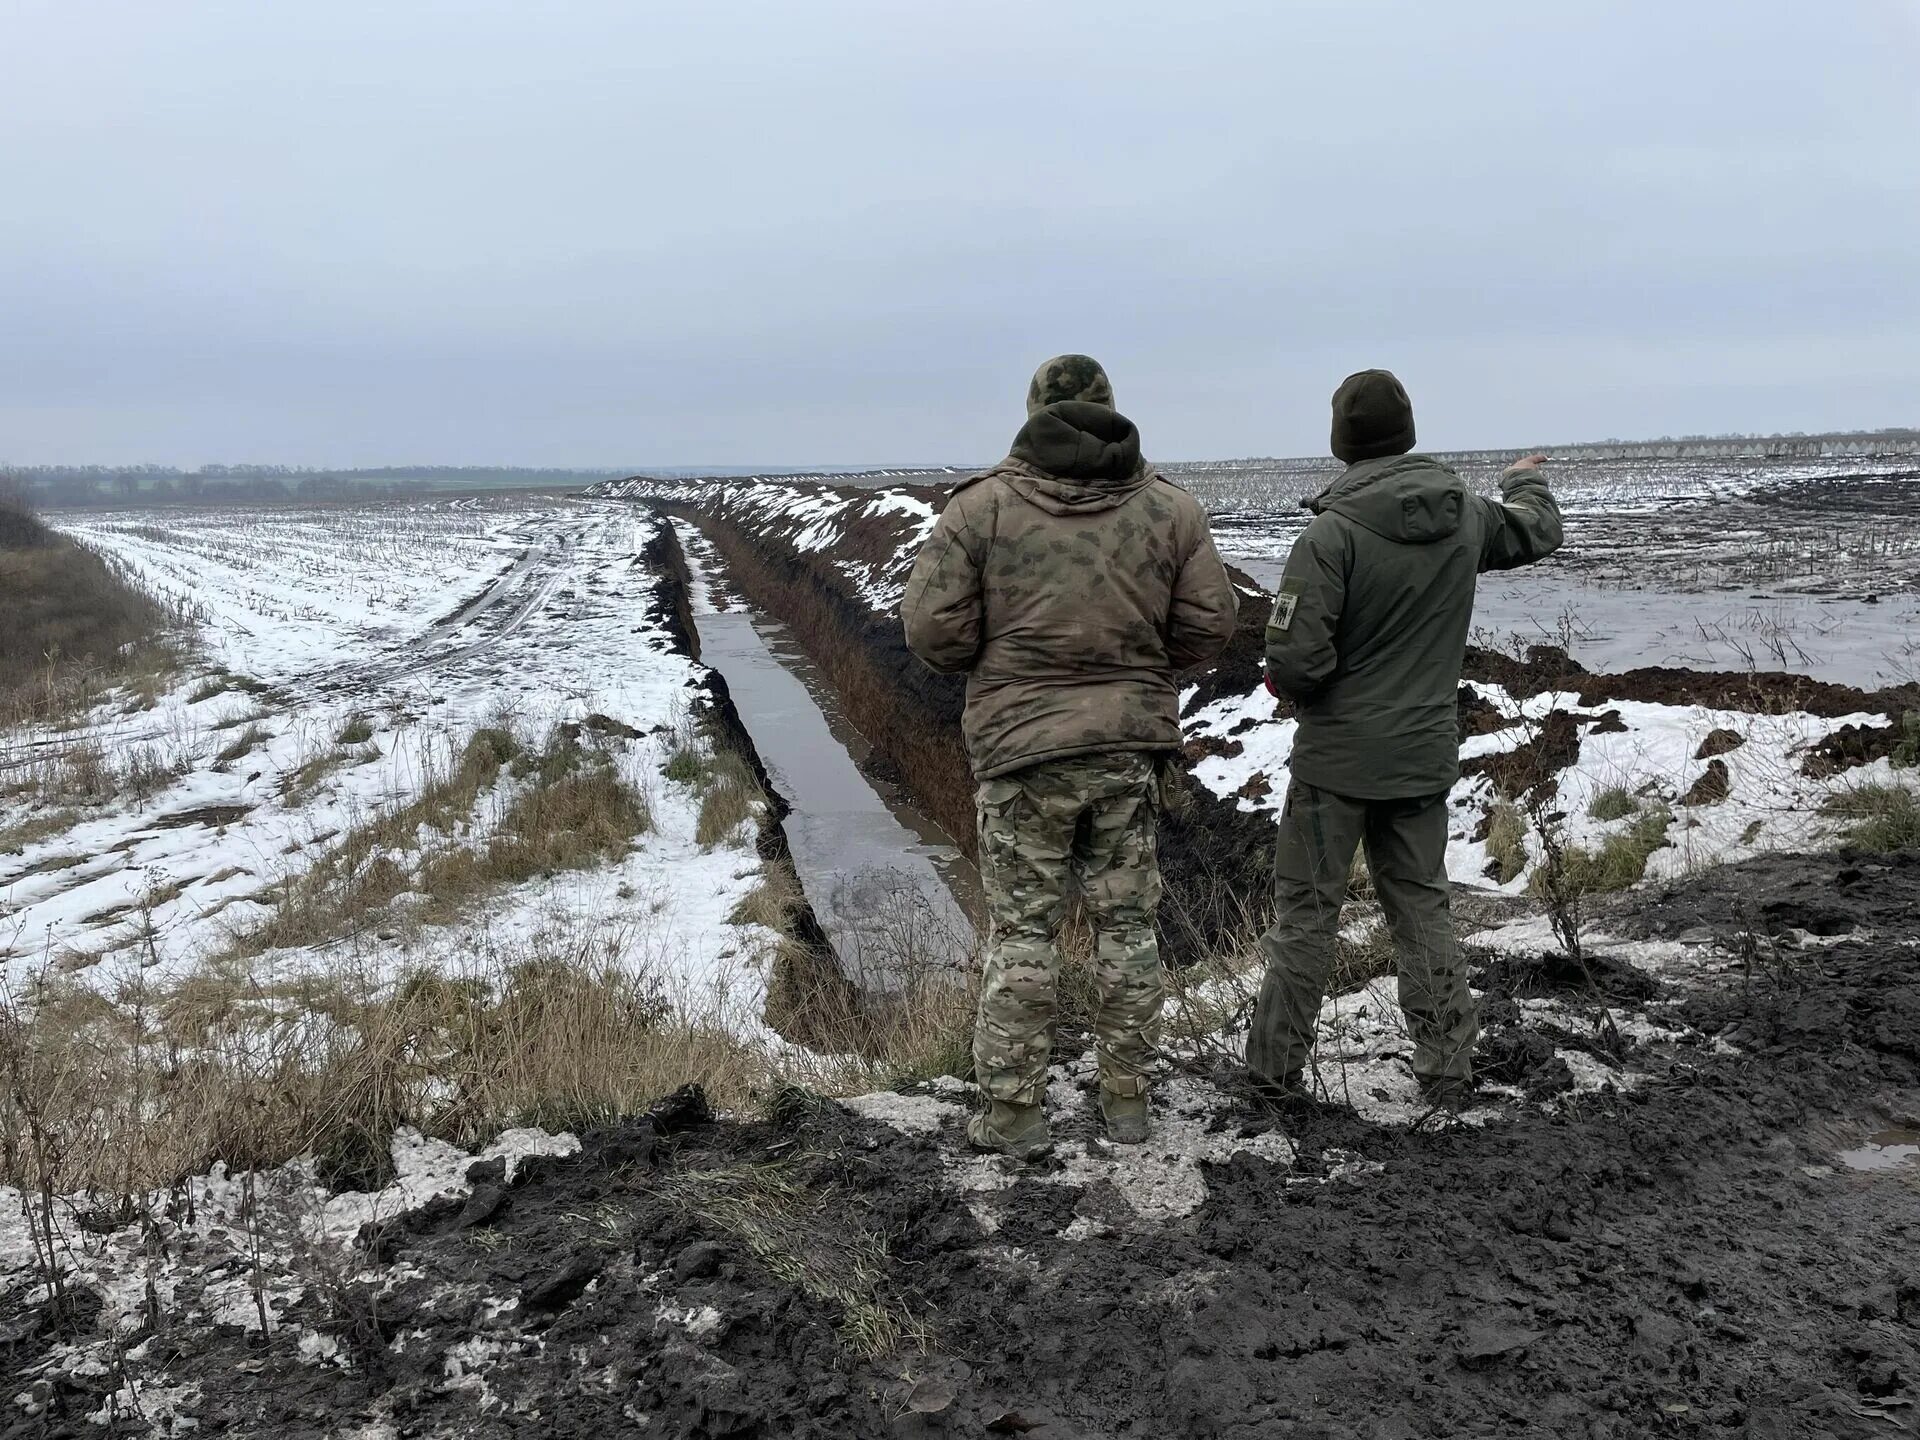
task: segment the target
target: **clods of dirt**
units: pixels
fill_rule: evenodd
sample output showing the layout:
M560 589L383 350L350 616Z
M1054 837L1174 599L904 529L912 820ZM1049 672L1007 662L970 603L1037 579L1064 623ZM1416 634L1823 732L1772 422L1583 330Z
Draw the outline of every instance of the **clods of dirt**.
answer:
M173 812L156 817L151 823L154 829L168 830L197 826L215 829L236 823L250 813L254 806L243 804L214 804Z
M1714 727L1703 739L1696 749L1694 759L1709 760L1726 754L1746 744L1745 737L1734 730L1724 727Z
M463 1194L422 1206L362 1237L370 1278L352 1299L314 1285L267 1341L236 1327L171 1330L123 1348L126 1376L67 1377L13 1412L18 1434L77 1433L124 1377L213 1432L304 1438L338 1434L839 1437L952 1435L1278 1437L1876 1437L1899 1433L1920 1400L1920 1218L1905 1171L1848 1171L1815 1129L1849 1123L1866 1095L1891 1113L1920 1113L1920 960L1911 925L1920 858L1850 856L1760 863L1627 899L1607 921L1613 929L1710 931L1715 953L1734 946L1763 902L1793 931L1830 914L1849 922L1793 966L1681 987L1599 954L1577 968L1542 957L1487 957L1482 1076L1535 1094L1480 1123L1379 1124L1327 1101L1282 1114L1187 1078L1191 1114L1162 1107L1161 1141L1206 1147L1159 1207L1136 1204L1150 1166L1076 1130L1045 1166L968 1158L959 1147L957 1085L845 1107L792 1091L772 1099L764 1119L712 1119L690 1091L651 1116L584 1136L579 1153L474 1169ZM1685 1020L1685 1044L1646 1031L1612 1055L1632 1084L1567 1091L1555 1069L1571 1052L1541 1019L1631 996Z
M1731 775L1725 761L1718 757L1709 761L1706 768L1689 787L1679 803L1684 807L1703 807L1723 803L1731 793Z

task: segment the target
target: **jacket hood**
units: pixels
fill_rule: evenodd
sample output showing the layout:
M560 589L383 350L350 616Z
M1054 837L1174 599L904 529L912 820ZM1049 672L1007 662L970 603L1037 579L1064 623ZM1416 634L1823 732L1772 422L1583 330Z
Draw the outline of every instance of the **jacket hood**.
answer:
M1316 514L1332 511L1385 538L1403 544L1432 543L1452 536L1461 526L1467 487L1456 473L1427 456L1410 454L1359 461L1351 466L1322 493L1304 502L1304 507Z
M1154 475L1142 461L1138 431L1133 423L1108 406L1084 401L1065 401L1048 405L1033 414L1015 438L1009 458L991 472L1039 508L1055 515L1091 513L1115 508L1152 482Z

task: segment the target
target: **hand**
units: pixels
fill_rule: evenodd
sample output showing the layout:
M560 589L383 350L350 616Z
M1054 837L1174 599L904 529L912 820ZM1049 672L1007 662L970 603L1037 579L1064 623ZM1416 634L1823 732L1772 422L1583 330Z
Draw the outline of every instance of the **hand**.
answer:
M1549 457L1543 453L1534 453L1517 460L1510 465L1504 473L1511 474L1518 471L1537 470L1539 466L1547 461Z

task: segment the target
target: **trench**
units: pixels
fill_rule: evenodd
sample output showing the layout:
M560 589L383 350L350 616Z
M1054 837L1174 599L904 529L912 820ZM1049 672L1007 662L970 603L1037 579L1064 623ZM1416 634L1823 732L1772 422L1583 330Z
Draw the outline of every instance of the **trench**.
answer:
M776 619L810 669L828 714L845 716L846 730L858 735L866 786L877 777L971 857L973 788L960 727L965 685L959 677L932 673L907 651L897 615L852 594L829 554L797 549L790 541L739 521L726 505L660 499L650 503L701 539L703 552L717 557L732 585L760 616ZM1161 816L1159 856L1164 889L1157 921L1162 954L1176 964L1198 959L1264 925L1270 913L1272 822L1191 784L1185 804ZM1257 684L1265 607L1247 603L1229 650L1210 668L1183 678L1193 689L1189 707Z
M687 571L689 616L697 655L724 680L733 709L780 801L786 853L842 974L862 989L885 988L921 964L958 965L971 951L980 904L978 872L950 835L915 806L903 787L874 772L872 748L841 710L831 686L782 623L752 606L732 583L725 564L690 522L672 522Z

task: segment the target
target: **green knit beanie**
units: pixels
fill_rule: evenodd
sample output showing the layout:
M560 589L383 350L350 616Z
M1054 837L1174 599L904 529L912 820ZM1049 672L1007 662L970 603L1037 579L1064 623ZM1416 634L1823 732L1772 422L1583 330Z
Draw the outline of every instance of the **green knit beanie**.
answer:
M1415 428L1410 400L1403 386L1390 371L1371 368L1348 376L1332 396L1331 450L1336 459L1349 462L1408 453L1415 445Z

